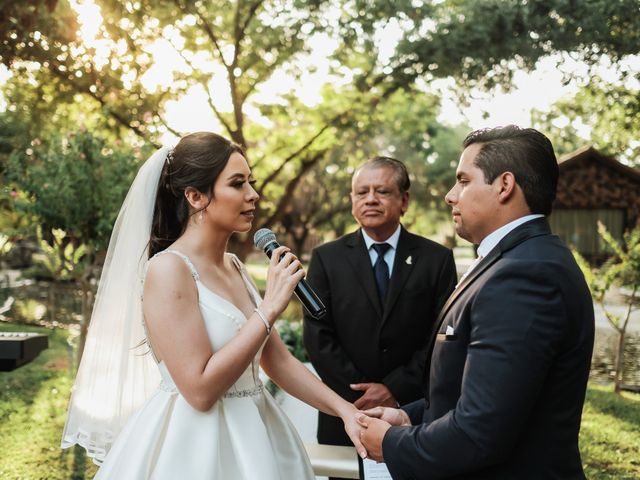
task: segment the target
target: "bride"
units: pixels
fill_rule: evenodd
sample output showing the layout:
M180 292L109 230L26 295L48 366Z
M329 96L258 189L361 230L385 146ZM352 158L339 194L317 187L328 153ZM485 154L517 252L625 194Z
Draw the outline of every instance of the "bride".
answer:
M285 391L324 412L341 418L360 455L365 456L355 418L356 408L329 389L290 354L272 325L287 305L295 287L304 275L300 262L286 247L279 247L272 256L268 270L266 291L262 300L238 257L225 251L231 234L250 230L258 197L251 174L240 147L213 133L200 132L184 136L174 149L161 148L142 166L126 198L115 225L99 287L84 352L72 394L62 442L63 448L80 443L100 466L96 479L263 479L267 480L314 479L312 470L297 432L259 380L258 366Z

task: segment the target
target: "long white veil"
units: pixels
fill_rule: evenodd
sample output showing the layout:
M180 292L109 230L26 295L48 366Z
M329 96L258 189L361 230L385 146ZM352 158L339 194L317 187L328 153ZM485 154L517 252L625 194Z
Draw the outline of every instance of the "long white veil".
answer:
M61 446L65 448L78 444L85 448L97 464L103 460L127 419L151 394L159 384L160 374L152 355L139 343L145 339L142 308L142 289L157 188L162 169L170 148L162 147L149 158L140 169L119 212L111 237L96 297L83 354L71 396Z

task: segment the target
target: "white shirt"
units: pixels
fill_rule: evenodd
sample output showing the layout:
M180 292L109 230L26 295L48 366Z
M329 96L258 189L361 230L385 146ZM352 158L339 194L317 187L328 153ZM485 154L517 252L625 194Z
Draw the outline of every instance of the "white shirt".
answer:
M372 247L373 244L378 243L388 243L392 247L388 249L383 258L387 265L389 270L389 276L391 276L398 243L401 230L401 226L399 224L394 233L387 239L381 242L377 242L367 235L364 229L361 230L365 244L369 254L372 267L375 263L378 256L377 252Z
M531 220L543 217L545 216L542 214L531 214L519 218L497 229L483 239L479 245L477 250L478 256L486 257L505 236L517 227Z
M525 223L534 219L544 217L542 214L531 214L519 218L497 229L482 240L477 250L478 256L471 264L461 277L456 287L462 283L462 282L480 262L480 260L488 255L505 236L517 227Z

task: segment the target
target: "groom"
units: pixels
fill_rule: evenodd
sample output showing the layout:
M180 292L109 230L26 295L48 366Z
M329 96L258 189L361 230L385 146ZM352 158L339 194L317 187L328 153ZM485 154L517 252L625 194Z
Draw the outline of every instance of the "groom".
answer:
M360 435L371 458L386 463L394 479L454 478L459 479L584 479L577 441L594 337L593 305L584 278L567 247L551 233L545 216L550 213L556 190L558 166L550 140L536 130L508 127L476 131L467 136L457 171L457 182L446 196L459 235L478 246L479 260L456 288L439 315L439 326L432 342L431 367L425 384L425 398L400 409L376 407L358 419L366 430Z

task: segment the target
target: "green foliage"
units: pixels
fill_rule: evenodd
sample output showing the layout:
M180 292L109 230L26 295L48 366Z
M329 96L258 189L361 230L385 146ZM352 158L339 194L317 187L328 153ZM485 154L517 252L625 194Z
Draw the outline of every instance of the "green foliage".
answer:
M25 199L24 195L17 191L14 186L6 177L6 171L9 158L17 145L24 145L28 144L26 132L23 122L17 119L15 123L11 117L4 112L0 112L0 232L9 237L10 240L15 240L19 238L21 233L29 229L30 224L34 223L34 219L30 216L23 213L16 209L16 204Z
M640 77L640 69L636 66L635 71L629 69L626 73L622 72L618 83L606 82L597 76L592 76L587 83L571 98L559 100L550 112L534 112L535 123L550 135L559 155L569 153L585 144L585 140L580 138L577 126L582 125L591 128L589 142L601 151L607 152L633 165L640 165L640 145L637 141L640 136L640 89L625 86L626 80L633 76Z
M619 244L608 231L603 223L598 222L598 232L601 237L611 249L614 254L599 268L592 268L578 252L574 250L574 255L585 277L593 298L601 307L608 321L618 334L618 340L616 349L615 372L614 382L616 392L620 392L623 379L625 337L633 309L637 308L637 301L640 288L640 227L624 234L624 245ZM625 309L622 314L615 313L606 303L606 298L613 286L620 287Z
M16 241L34 232L34 227L38 222L34 215L26 211L19 206L28 201L28 196L25 192L17 191L14 184L7 185L0 186L0 231L4 234L7 239L6 248L10 245L14 246ZM9 252L6 250L0 256Z
M0 233L0 259L10 251L13 245L13 244L8 236L2 233Z
M303 325L301 321L278 320L275 325L281 338L293 356L302 362L308 362L309 360L305 347L304 347L302 335Z
M78 280L87 273L87 269L90 268L90 260L88 257L88 247L84 244L76 245L72 242L65 242L66 232L60 229L53 229L51 232L51 242L44 239L42 234L42 230L39 226L37 229L37 239L40 251L32 255L33 266L24 272L22 276L29 277L45 278L60 281L67 281Z
M640 288L640 227L624 234L624 244L622 245L616 241L603 224L599 222L598 227L598 231L601 236L613 251L614 255L613 259L606 264L605 273L605 280L607 284L614 283L619 286L627 288L634 292Z
M4 90L10 121L23 121L29 139L65 135L81 124L105 138L156 144L166 131L181 135L167 120L167 110L191 91L204 91L214 126L245 147L255 171L262 200L254 222L255 228L278 226L293 233L300 243L307 231L322 228L344 230L349 215L336 187L319 193L320 202L303 202L315 185L342 187L352 165L369 156L368 151L394 153L410 163L419 183L424 174L426 189L413 191L415 198L438 210L450 164L448 156L433 155L454 135L437 125L438 98L421 93L429 90L432 80L454 76L465 93L472 87L508 86L517 68L531 69L539 58L557 52L566 52L592 66L605 57L615 65L640 50L640 15L628 15L637 11L637 0L540 1L468 0L421 1L307 0L277 1L152 1L96 0L103 20L93 39L81 36L78 16L68 1L44 0L33 2L14 2L1 11L0 59L13 73ZM298 89L309 91L305 76L318 68L308 58L313 42L334 43L327 84L318 88L323 101L313 106L304 104ZM262 87L284 73L298 80L297 85L273 100L265 100ZM406 221L428 229L442 217L437 214L408 214ZM396 50L388 53L385 26L399 27L402 36ZM157 66L172 64L171 81L164 84L152 81ZM234 240L242 257L251 249L251 235ZM317 210L292 218L301 204ZM58 227L75 236L75 230L51 221L45 228ZM347 175L328 175L326 167L335 165ZM159 44L170 48L156 55Z
M574 251L574 255L584 274L595 301L599 303L603 309L607 318L613 327L620 332L626 329L632 309L636 307L637 294L640 289L640 227L624 234L624 244L619 244L602 223L598 221L598 232L601 237L611 249L614 254L599 268L592 268L581 255ZM605 303L605 298L613 286L623 287L626 293L625 303L627 310L624 316L618 315L609 310Z
M34 40L34 32L49 32L53 40L62 44L73 41L78 24L75 15L70 11L68 2L55 0L34 0L27 2L3 2L2 9L0 43L2 47L0 59L4 65L10 66L27 52L31 52L35 49Z
M29 323L36 324L41 321L47 312L47 306L41 302L32 298L27 299L16 299L12 308L12 318L16 321L22 323Z
M475 86L490 88L498 84L508 85L516 68L531 69L539 58L555 52L572 52L572 56L591 64L598 62L604 54L615 63L626 55L636 54L640 49L640 15L628 15L638 11L637 0L622 0L613 2L606 0L571 1L561 0L543 0L521 1L488 0L480 2L469 0L450 0L438 3L432 14L415 23L402 40L394 64L394 72L408 79L423 77L427 79L452 75L461 81L466 87Z
M396 91L384 100L384 104L366 104L354 106L350 115L351 122L339 131L340 136L332 145L328 145L324 156L305 176L298 185L290 203L280 214L281 225L293 238L297 251L301 252L302 244L310 233L331 232L334 238L341 235L355 223L351 215L350 193L352 172L364 161L377 155L387 155L400 159L407 165L412 180L410 209L402 221L420 233L432 235L439 220L448 209L443 199L444 195L450 188L455 176L455 167L461 151L461 141L469 129L463 126L455 128L439 124L436 118L438 111L438 99L433 95L414 89ZM274 199L279 196L274 192Z
M11 83L15 85L10 96L9 111L22 110L28 114L30 108L46 114L34 116L38 125L46 125L46 121L57 119L57 126L67 134L71 126L60 113L69 105L80 105L88 110L100 111L108 129L126 131L145 140L155 131L155 126L142 120L147 112L153 116L165 92L147 92L137 83L126 80L127 75L142 76L150 66L151 56L142 51L129 52L129 57L122 52L127 42L117 40L137 38L141 33L120 31L115 41L110 39L104 28L97 35L95 43L85 42L80 33L78 16L68 1L45 0L34 2L14 2L1 19L3 24L0 30L9 33L0 46L0 60L15 73ZM13 102L14 95L21 95L22 91L31 99L28 105L21 101ZM125 89L128 95L119 95ZM131 63L138 63L131 69Z
M16 200L16 208L39 219L44 231L60 229L66 232L68 240L78 245L85 244L93 250L105 249L118 211L138 166L136 162L139 155L129 149L114 146L88 132L79 132L68 137L54 137L48 142L36 139L25 150L16 150L11 157L6 175L21 193Z
M130 130L121 124L113 121L114 112L90 96L84 95L47 70L40 67L39 63L35 65L18 63L12 69L12 75L2 87L2 92L9 104L7 110L0 114L0 124L5 123L11 126L5 141L11 151L18 146L25 145L33 139L44 141L50 138L73 134L81 130L96 132L102 137L113 143L124 139L127 143L134 144L141 142Z

